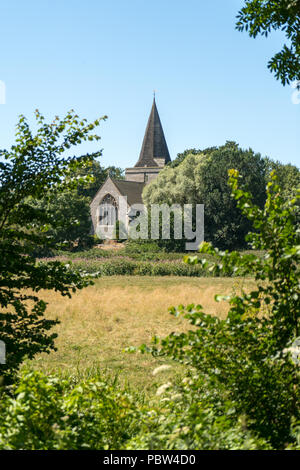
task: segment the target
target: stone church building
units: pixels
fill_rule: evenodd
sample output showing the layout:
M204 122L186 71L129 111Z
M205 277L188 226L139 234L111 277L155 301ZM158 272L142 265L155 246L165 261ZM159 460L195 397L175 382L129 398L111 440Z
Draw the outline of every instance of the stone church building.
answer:
M171 161L163 130L154 97L153 103L147 125L139 158L137 162L133 168L126 168L125 173L125 179L121 180L113 179L109 176L96 194L91 203L91 215L93 227L93 232L98 234L102 238L111 238L115 225L117 219L126 220L126 226L128 227L131 206L134 204L142 204L142 192L145 185L155 178L164 166Z

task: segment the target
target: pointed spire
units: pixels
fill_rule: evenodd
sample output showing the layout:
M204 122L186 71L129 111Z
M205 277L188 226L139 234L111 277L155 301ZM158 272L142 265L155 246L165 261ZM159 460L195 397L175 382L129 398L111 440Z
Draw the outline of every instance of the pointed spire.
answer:
M155 91L154 93L153 103L146 130L139 159L135 166L136 167L155 167L160 166L156 163L155 159L163 159L165 164L171 161L163 130L157 109L156 105L155 96Z

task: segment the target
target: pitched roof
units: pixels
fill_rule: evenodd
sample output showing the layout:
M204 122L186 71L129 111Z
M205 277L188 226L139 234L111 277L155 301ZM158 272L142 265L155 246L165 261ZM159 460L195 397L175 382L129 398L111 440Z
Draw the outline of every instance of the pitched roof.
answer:
M142 192L145 185L145 183L137 182L133 181L119 180L112 179L113 182L122 195L127 196L127 201L130 206L137 203L142 204L143 204L142 196Z
M136 167L156 167L158 166L154 159L155 158L163 158L166 164L171 161L163 130L157 109L155 99L154 97L153 103L146 130L139 159L135 166Z

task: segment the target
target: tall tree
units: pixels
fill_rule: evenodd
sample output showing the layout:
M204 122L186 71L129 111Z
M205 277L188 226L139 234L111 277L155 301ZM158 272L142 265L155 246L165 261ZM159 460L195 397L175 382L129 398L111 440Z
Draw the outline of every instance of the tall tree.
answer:
M49 352L54 346L55 335L47 333L56 322L43 318L46 305L36 294L42 289L53 289L68 297L77 289L88 285L91 281L80 273L57 261L46 263L38 263L34 254L38 247L53 246L53 237L48 229L48 223L55 225L55 220L50 220L47 213L29 202L32 200L42 200L49 193L53 199L67 189L75 189L78 183L77 178L71 178L74 171L99 156L101 152L80 156L65 156L71 148L87 140L99 140L99 136L93 132L103 118L88 124L85 119L81 120L72 110L61 121L57 116L51 124L45 123L42 115L36 110L37 132L33 134L24 116L21 116L16 128L16 143L9 150L0 150L0 327L0 340L6 344L6 365L0 365L0 374L10 380L25 356L31 358L38 352Z
M220 248L241 248L245 246L245 236L251 228L251 223L238 210L228 185L227 173L230 168L237 168L244 177L245 184L253 191L256 203L261 207L265 202L266 164L259 154L255 154L251 149L243 150L234 142L229 142L218 148L213 147L198 154L187 155L182 162L174 168L168 166L162 171L155 180L145 187L143 194L143 198L146 205L157 203L178 204L204 204L205 222L205 240L210 241Z
M78 194L88 197L91 200L109 175L111 178L120 179L124 179L124 174L123 176L124 171L119 167L112 166L106 167L102 166L97 160L93 160L83 167L77 169L76 175L80 177L85 177L87 178L85 182L79 183L78 188Z

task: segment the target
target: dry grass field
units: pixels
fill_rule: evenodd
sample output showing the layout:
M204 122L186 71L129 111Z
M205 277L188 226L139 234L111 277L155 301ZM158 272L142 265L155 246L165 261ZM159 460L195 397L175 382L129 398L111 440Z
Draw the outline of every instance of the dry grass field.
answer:
M100 368L112 375L118 374L121 381L127 381L132 385L147 392L153 387L158 380L166 380L166 375L153 377L152 370L161 364L165 364L166 360L153 358L151 355L131 354L124 352L124 348L150 342L154 334L163 337L173 331L182 331L190 327L184 319L174 317L168 313L168 308L174 305L195 303L203 306L205 312L215 314L221 317L225 315L228 307L226 302L217 303L213 300L216 293L225 294L243 287L249 288L254 282L250 280L223 278L203 278L117 276L98 279L94 285L76 293L71 299L65 298L54 292L42 292L40 297L48 302L47 317L58 318L61 323L55 328L58 335L56 342L57 351L50 354L41 354L31 361L32 366L51 373L60 371L77 374L86 374ZM180 367L175 365L168 374L180 374Z

